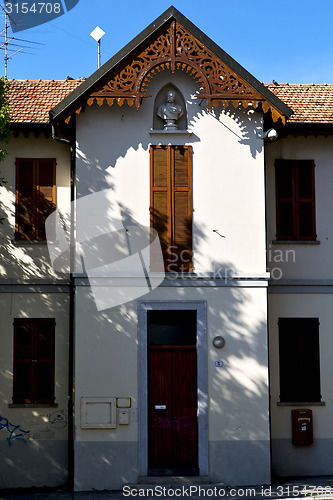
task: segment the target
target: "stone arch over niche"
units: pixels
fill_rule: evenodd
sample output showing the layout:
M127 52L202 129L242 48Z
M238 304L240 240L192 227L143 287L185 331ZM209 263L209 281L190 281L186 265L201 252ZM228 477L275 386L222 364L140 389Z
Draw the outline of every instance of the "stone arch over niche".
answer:
M173 83L169 82L161 88L157 94L154 102L153 113L153 130L163 130L164 124L164 120L157 115L157 111L160 105L161 105L165 102L167 93L168 91L173 90L176 96L175 103L181 106L183 110L183 114L177 122L177 126L178 130L187 130L187 112L186 103L182 93Z

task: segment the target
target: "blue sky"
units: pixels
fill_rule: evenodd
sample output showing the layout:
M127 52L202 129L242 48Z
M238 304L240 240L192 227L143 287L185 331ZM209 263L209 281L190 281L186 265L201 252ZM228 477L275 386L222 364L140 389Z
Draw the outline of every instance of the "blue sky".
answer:
M172 4L259 80L269 82L273 80L294 83L333 83L333 41L332 32L333 0L281 0L277 2L269 0L239 0L233 2L229 0L160 0L150 1L127 0L123 2L111 0L79 0L78 5L62 16L41 26L14 33L9 28L9 35L32 42L28 44L15 40L18 45L28 45L32 47L15 55L8 61L8 79L64 79L68 76L75 78L90 76L97 68L97 44L90 36L90 32L99 25L106 33L102 39L102 65L168 8ZM1 75L4 75L4 51L0 50ZM4 15L1 15L0 22L4 28Z

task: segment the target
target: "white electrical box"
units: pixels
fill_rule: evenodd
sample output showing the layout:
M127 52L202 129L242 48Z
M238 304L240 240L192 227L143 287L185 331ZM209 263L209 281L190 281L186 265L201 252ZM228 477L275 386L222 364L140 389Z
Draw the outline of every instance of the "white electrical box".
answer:
M116 400L115 396L110 398L81 398L81 428L116 428Z
M130 422L130 415L129 410L118 410L118 424L121 425L128 425Z

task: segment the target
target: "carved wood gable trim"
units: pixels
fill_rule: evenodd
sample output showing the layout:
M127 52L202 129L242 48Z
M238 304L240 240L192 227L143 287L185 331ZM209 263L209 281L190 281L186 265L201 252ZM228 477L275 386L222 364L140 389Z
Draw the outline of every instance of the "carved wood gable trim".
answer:
M181 25L175 19L153 39L148 40L144 47L128 63L116 68L109 80L103 83L99 82L99 90L95 89L86 100L86 104L90 106L96 101L100 107L105 101L111 106L115 103L121 106L126 101L129 106L135 105L138 110L143 98L152 97L148 92L148 86L150 81L156 73L168 69L174 72L178 70L185 71L192 75L198 86L197 98L206 99L207 109L211 109L212 104L215 108L221 103L225 108L231 102L236 109L240 104L245 108L252 106L255 110L261 105L263 112L271 111L273 120L277 121L280 117L284 123L286 117L244 79L237 74L208 48ZM76 113L81 113L82 105L76 109ZM69 122L70 116L64 121Z

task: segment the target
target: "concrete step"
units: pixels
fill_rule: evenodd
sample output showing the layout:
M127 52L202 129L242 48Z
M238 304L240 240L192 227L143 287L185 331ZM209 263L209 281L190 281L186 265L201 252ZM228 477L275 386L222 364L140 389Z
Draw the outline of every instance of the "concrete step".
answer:
M164 485L173 486L182 485L186 486L195 485L206 485L207 487L212 485L211 478L208 476L140 476L138 480L138 484L132 486L140 487L141 488L145 486L150 487L153 485ZM223 487L222 483L219 484Z

